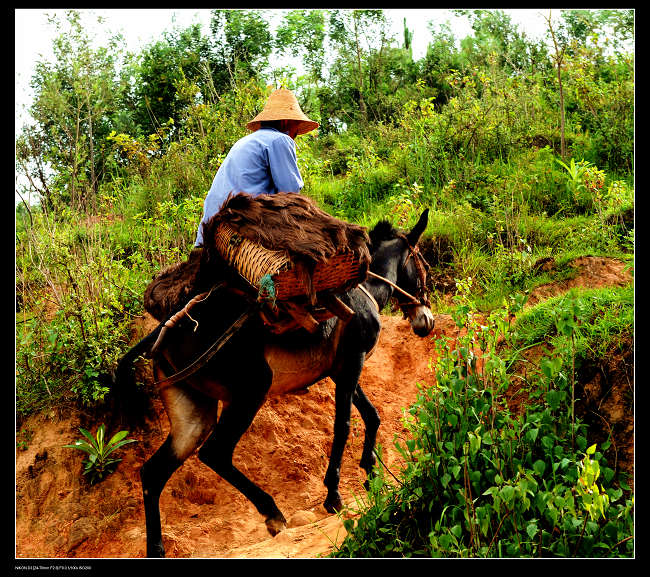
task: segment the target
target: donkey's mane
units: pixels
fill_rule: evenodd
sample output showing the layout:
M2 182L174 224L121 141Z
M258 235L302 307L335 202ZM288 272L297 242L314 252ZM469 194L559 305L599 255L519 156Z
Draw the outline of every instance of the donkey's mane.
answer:
M399 231L392 226L388 221L382 220L377 223L370 232L369 235L371 247L370 248L373 253L379 245L384 241L394 239L399 235Z

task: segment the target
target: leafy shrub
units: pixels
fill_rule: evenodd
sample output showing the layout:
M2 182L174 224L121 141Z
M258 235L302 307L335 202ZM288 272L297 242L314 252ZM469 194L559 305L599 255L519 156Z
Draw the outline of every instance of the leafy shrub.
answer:
M535 388L537 400L521 416L509 411L504 395L509 385L506 364L495 352L498 339L510 340L511 309L492 313L485 326L476 321L467 302L459 302L453 316L458 327L468 329L453 348L444 338L437 341L436 386L419 386L418 400L408 411L405 422L411 438L395 443L405 462L396 487L390 484L384 472L378 467L359 519L343 521L349 534L332 556L341 557L588 557L631 556L633 552L633 497L623 495L629 489L623 479L616 479L603 454L609 446L609 440L599 449L588 441L588 428L572 416L571 405L570 349L566 347L540 363L543 369ZM573 335L575 326L558 319L557 328ZM574 318L560 315L565 321Z
M72 224L65 226L40 217L36 224L39 228L31 231L17 251L17 274L20 281L39 285L42 289L26 293L16 325L16 410L19 418L65 400L92 406L102 402L109 389L105 375L111 372L129 340L131 319L142 310L141 295L148 279L137 269L129 268L129 259L121 259L104 244L101 226Z

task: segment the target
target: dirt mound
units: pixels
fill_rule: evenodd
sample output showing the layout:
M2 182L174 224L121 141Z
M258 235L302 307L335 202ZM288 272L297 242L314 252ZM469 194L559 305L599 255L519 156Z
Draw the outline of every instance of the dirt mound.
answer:
M288 520L288 528L271 539L261 516L246 498L192 456L171 478L161 497L161 516L167 557L224 558L278 557L309 558L326 555L346 536L341 519L326 512L322 504L327 493L323 484L331 444L334 409L334 384L327 378L311 387L307 395L272 398L264 405L235 450L234 460L238 467L272 495ZM16 558L133 558L145 555L145 532L139 471L142 464L162 443L168 431L168 422L160 403L155 400L158 418L149 423L149 431L129 435L138 440L117 454L124 459L113 474L91 487L82 476L82 453L61 447L79 438L80 415L59 418L36 416L22 425L33 434L26 449L16 452ZM397 475L401 460L393 445L394 436L404 438L403 411L416 400L418 383L430 385L435 381L432 371L436 338L457 336L456 328L449 315L437 315L435 332L426 339L414 336L407 321L397 316L384 316L379 345L364 367L360 383L382 419L378 437L386 466ZM341 471L341 495L353 508L357 499L363 499L363 472L359 467L364 431L362 420L354 408L351 421L351 434L344 453ZM628 423L618 422L618 428L633 427L632 414L627 414ZM620 460L630 459L621 441ZM607 260L599 271L619 266ZM148 319L137 333L156 323ZM602 393L608 393L607 381L601 381ZM588 258L587 266L601 266ZM595 377L591 389L596 399ZM588 274L581 278L590 287Z
M537 287L529 295L528 304L533 305L543 300L562 294L575 287L599 288L609 286L624 286L632 282L632 278L623 261L601 257L585 256L573 260L570 264L573 268L577 269L576 273L572 278L565 281L551 283ZM553 259L545 259L538 266L543 270L550 270L555 267Z

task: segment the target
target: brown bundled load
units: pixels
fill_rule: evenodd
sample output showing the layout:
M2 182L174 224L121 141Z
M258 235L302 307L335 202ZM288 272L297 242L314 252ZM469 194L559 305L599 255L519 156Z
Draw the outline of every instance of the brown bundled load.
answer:
M202 259L202 249L193 249L188 260L170 266L162 270L151 282L145 290L143 301L145 310L157 320L161 322L166 320L185 306L190 299L202 290L199 281L199 276Z
M199 292L198 287L202 266L222 260L244 279L251 295L269 302L266 319L269 324L277 323L288 309L294 318L296 306L316 310L318 304L328 303L329 314L315 315L318 320L331 316L332 309L341 316L340 302L332 300L332 295L346 291L365 280L370 260L368 245L369 241L365 228L338 219L321 210L309 197L295 193L281 193L253 197L243 192L229 196L219 212L203 225L204 248L201 255L167 269L152 282L145 294L145 308L156 318L163 320L167 312L174 313L172 302L179 308L183 307L192 295Z

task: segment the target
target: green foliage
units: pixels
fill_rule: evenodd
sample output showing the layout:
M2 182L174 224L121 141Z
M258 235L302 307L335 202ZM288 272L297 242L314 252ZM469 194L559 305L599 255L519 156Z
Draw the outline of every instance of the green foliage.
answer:
M325 61L325 47L326 31L325 10L311 10L300 9L289 11L284 17L283 22L276 31L276 42L279 52L303 53L303 61L312 81L317 82L322 80Z
M18 432L16 434L16 450L25 450L28 448L33 436L33 430L27 428L23 428Z
M453 347L447 339L437 339L438 356L435 365L436 384L429 387L420 384L418 399L405 415L408 439L394 442L405 464L394 486L379 466L371 482L366 503L360 507L358 519L344 521L348 536L332 555L338 557L624 557L633 556L633 499L623 478L617 480L605 456L609 440L600 449L588 443L589 433L586 425L570 417L571 348L557 348L552 356L542 359L540 378L530 387L538 401L530 404L521 416L510 412L504 396L509 384L506 364L496 352L499 339L512 342L510 319L520 306L493 312L485 325L479 323L468 305L469 285L462 286L454 316L457 326L468 330ZM556 321L557 330L570 337L577 330L573 313L582 306L577 302L571 305L571 315L560 311Z
M619 349L634 322L634 290L631 286L620 288L585 289L572 289L563 295L548 299L520 315L513 330L513 350L524 349L536 343L545 342L552 347L564 349L567 335L573 339L577 366L583 364L588 360L603 358L607 351Z
M93 210L98 184L106 177L103 160L105 156L103 138L110 132L113 117L118 113L123 86L114 81L123 56L119 36L112 37L107 47L94 48L86 31L81 24L78 11L69 11L64 22L52 19L60 33L53 42L53 59L38 62L31 83L34 93L34 100L29 112L34 121L17 140L17 164L28 174L35 170L42 184L37 189L45 209L54 210L68 206L78 209Z
M114 471L121 459L109 458L114 451L130 443L136 442L136 439L125 439L129 432L125 430L117 432L108 442L105 442L105 425L101 424L98 428L94 438L90 432L83 428L79 428L85 439L81 439L70 445L64 445L63 448L71 448L83 451L88 455L87 459L83 461L84 466L83 475L88 475L89 482L93 484Z
M473 304L489 314L514 290L525 291L551 279L535 267L540 258L596 254L634 260L633 55L629 49L631 15L625 11L566 11L558 31L568 51L563 75L566 91L568 157L556 162L558 143L556 79L550 53L543 44L528 40L501 11L464 11L474 31L469 38L455 38L447 23L431 23L428 53L418 61L409 50L410 30L392 39L384 10L287 10L274 33L264 10L215 10L209 35L196 26L168 31L136 54L123 54L117 35L104 47L95 47L74 10L58 21L60 35L53 44L54 61L39 63L34 79L33 121L16 140L17 169L23 177L17 191L25 201L16 207L17 409L20 417L63 401L92 406L101 404L106 392L105 378L128 345L133 318L142 312L141 295L149 280L162 268L185 258L194 241L206 191L230 147L247 132L244 125L262 108L272 85L292 87L305 111L321 123L320 131L299 137L295 144L306 193L332 214L368 227L385 217L397 226L408 226L425 206L431 209L429 236L435 273L448 278L472 278ZM289 53L302 59L306 73L300 77L279 65L279 56ZM441 307L449 306L445 293L437 295Z
M230 83L233 78L254 78L258 76L258 70L263 69L272 50L272 39L268 21L263 10L240 10L218 9L212 11L212 18L210 26L215 45L214 49L217 59L215 72L217 79L215 86L219 91Z
M136 71L139 80L133 86L131 101L133 108L133 119L140 128L142 134L155 134L159 128L171 119L178 123L183 119L187 108L194 103L192 96L178 89L185 82L196 83L201 86L206 100L211 95L209 90L212 85L212 79L209 70L213 59L208 39L202 36L199 25L194 25L184 30L175 30L164 34L163 39L149 44L142 50Z
M566 155L561 158L555 56L543 42L527 39L501 10L461 10L474 31L466 38L455 38L447 23L431 23L427 55L415 61L410 30L393 39L383 10L287 10L274 33L264 10L214 10L209 35L196 26L169 31L134 55L123 53L118 35L104 47L94 47L75 10L58 22L60 35L52 45L54 60L39 62L33 80L33 120L16 139L16 168L27 183L16 186L23 200L16 211L16 448L27 448L32 433L20 424L26 416L64 404L92 409L103 405L110 374L133 338L133 320L142 313L142 292L158 270L185 259L193 244L209 184L232 145L246 133L245 124L260 111L273 85L292 88L306 113L320 122L320 130L296 139L297 157L306 193L335 216L370 227L381 218L408 229L426 206L431 212L426 238L433 280L455 278L455 287L431 295L441 310L448 310L461 332L455 344L439 338L434 386L420 385L417 402L404 413L408 437L395 443L405 462L396 484L378 467L356 521L344 521L349 534L335 556L496 557L628 557L634 555L633 494L611 466L611 440L597 441L575 412L578 375L614 349L623 352L633 340L634 287L573 291L524 310L525 293L540 284L571 278L575 256L609 255L634 262L634 95L633 12L629 10L562 10L556 32L563 54ZM103 424L94 436L81 429L84 439L68 446L88 453L83 472L94 482L115 468L114 450L132 441L123 430L105 444ZM549 349L524 387L530 401L525 411L511 412L505 399L523 352L540 343ZM303 77L278 61L284 53L302 59ZM552 271L542 271L538 264L551 257L556 261Z

